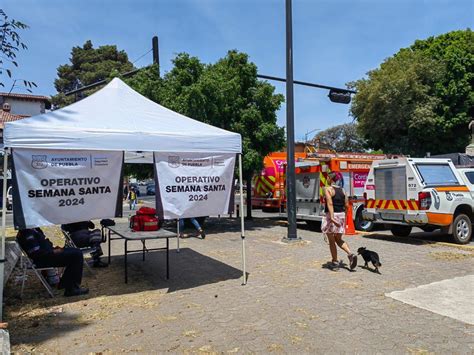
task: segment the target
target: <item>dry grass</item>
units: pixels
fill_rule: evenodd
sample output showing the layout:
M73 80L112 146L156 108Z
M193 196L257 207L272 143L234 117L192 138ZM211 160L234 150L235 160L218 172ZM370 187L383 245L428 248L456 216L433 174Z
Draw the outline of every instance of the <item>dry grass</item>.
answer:
M433 252L429 253L430 256L437 260L450 261L459 261L474 257L474 253L470 253L450 252L446 251L444 252Z

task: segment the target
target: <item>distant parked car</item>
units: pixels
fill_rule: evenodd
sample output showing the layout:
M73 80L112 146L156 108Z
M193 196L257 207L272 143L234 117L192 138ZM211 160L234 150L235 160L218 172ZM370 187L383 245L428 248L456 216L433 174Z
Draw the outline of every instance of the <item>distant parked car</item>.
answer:
M156 191L155 190L155 184L149 184L148 186L147 184L146 191L147 195L155 195Z

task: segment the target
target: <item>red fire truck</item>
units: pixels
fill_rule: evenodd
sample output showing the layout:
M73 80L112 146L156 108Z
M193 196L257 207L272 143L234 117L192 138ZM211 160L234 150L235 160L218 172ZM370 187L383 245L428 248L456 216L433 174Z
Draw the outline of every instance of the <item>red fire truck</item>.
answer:
M284 197L285 179L286 152L274 152L265 157L264 162L264 168L260 174L254 177L252 187L253 187L252 196L252 208L261 208L265 211L278 211L285 203ZM299 152L294 154L296 159L306 158L307 153Z
M340 172L343 178L343 187L353 203L353 216L356 229L369 231L373 226L372 222L362 220L362 211L364 207L363 193L365 184L371 165L373 161L385 159L385 155L377 154L355 153L344 153L318 152L320 153L309 153L305 159L300 159L296 164L296 177L297 219L306 221L309 226L318 228L324 214L324 193L323 189L327 184L327 174L330 172Z

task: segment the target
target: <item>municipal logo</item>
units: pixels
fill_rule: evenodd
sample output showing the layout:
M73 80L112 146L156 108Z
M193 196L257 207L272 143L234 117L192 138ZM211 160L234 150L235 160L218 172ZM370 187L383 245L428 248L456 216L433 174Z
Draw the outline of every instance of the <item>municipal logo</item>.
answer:
M168 156L168 165L173 168L178 168L180 165L180 157L178 156Z
M31 166L36 169L44 169L48 166L47 159L47 155L32 155L32 159Z

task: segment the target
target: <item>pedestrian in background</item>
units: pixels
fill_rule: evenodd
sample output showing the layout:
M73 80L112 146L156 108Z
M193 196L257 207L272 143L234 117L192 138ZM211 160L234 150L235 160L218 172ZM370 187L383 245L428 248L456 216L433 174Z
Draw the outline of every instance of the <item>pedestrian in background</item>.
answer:
M130 210L134 210L136 209L137 201L137 194L134 188L132 187L130 187L128 196L129 202Z
M205 234L203 230L198 221L194 218L190 218L190 220L191 222L198 232L202 239L205 239ZM184 220L185 219L181 218L179 220L179 237L182 238L184 234L183 235L184 227Z
M123 191L123 198L126 200L128 198L128 194L129 190L128 185L125 185Z
M337 249L336 245L346 252L348 256L350 269L353 270L357 265L357 256L352 253L347 243L341 238L345 232L346 220L347 216L346 213L350 207L348 200L343 188L341 186L342 174L333 172L328 174L328 180L329 186L325 188L325 197L326 201L325 208L325 217L323 218L321 228L323 233L325 233L328 239L332 261L327 266L332 270L337 271L340 264L337 255Z

